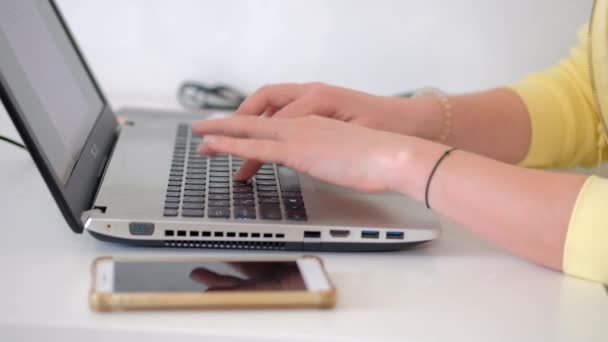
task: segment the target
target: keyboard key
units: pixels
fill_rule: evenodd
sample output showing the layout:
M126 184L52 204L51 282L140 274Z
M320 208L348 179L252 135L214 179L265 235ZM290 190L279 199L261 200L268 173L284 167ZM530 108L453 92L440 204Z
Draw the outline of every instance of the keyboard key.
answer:
M259 180L274 180L277 178L273 175L256 175L255 177L256 181Z
M209 194L208 198L210 199L208 200L230 200L230 195L228 194Z
M284 199L283 203L286 209L303 209L305 208L304 203L301 199L293 198L287 198L289 199Z
M276 186L272 186L258 185L257 187L258 191L271 191L275 192L279 190L277 188Z
M280 202L278 197L260 197L262 198L258 198L258 202L261 204L265 203L269 204L270 203L275 204L279 204Z
M257 194L257 196L261 198L264 197L278 197L278 193L275 191L258 191Z
M260 216L262 219L273 220L281 220L282 217L281 212L280 206L276 204L260 204L259 209L260 207Z
M194 175L200 175L205 176L206 174L206 170L200 170L197 169L193 170L189 170L186 172L187 176ZM207 177L202 177L205 178Z
M268 170L262 170L264 169L260 170L255 174L260 175L273 175L274 177L275 173L274 169Z
M182 211L182 216L185 217L204 217L204 210L200 209L185 209L183 210Z
M286 204L303 204L303 199L301 198L283 198L283 202Z
M178 209L179 207L179 203L165 202L164 208L167 209Z
M204 203L205 199L204 197L186 196L183 198L183 202L186 203Z
M219 172L220 173L228 173L228 175L230 171L229 168L225 167L212 167L209 171L213 173ZM229 177L227 176L218 176L221 177ZM214 177L216 177L215 175Z
M181 187L182 183L181 181L169 181L168 186L176 186Z
M206 179L206 174L187 174L186 177L187 180L200 179Z
M242 188L237 187L235 188L233 188L233 193L247 193L252 194L253 192L253 188L241 187Z
M179 192L167 192L166 197L172 197L179 198L181 195L181 193Z
M208 206L213 207L230 207L230 201L228 200L211 200L208 202Z
M287 211L286 212L286 217L288 220L297 221L307 221L307 215L305 211L293 211L289 210Z
M230 216L231 212L229 207L209 207L208 210L208 217L211 218L230 218Z
M179 192L181 191L181 187L172 186L168 186L167 188L167 192Z
M191 191L189 190L184 192L184 196L189 196L200 197L205 196L205 192L203 191Z
M182 179L182 177L175 177L171 176L169 179L170 182L179 182L181 185Z
M211 161L228 162L229 160L229 156L225 155L218 155L210 157Z
M191 179L186 181L186 185L204 185L206 184L206 180L202 179Z
M234 201L233 201L235 206L255 206L255 201L252 199L234 199Z
M206 187L205 186L204 184L199 184L195 185L186 185L185 188L186 191L204 191Z
M280 185L282 191L290 192L301 191L301 189L297 173L290 169L286 167L282 166L277 167L278 172L278 176Z
M232 186L233 184L233 189L234 187L238 187L242 188L245 187L249 188L253 188L253 184L245 181L233 181Z
M282 197L285 198L302 198L302 196L301 192L282 192Z
M210 177L229 177L230 175L230 173L228 172L223 172L211 171L210 173Z
M165 199L165 203L178 203L180 202L180 198L178 197L168 197Z
M245 193L234 193L233 196L234 199L254 199L253 194Z
M183 172L175 172L171 171L170 173L170 177L179 177L181 179L183 176Z
M176 217L178 214L178 210L174 209L167 209L163 211L163 216L168 217Z
M255 207L247 206L235 206L234 209L234 215L235 219L255 219L256 217L256 212Z
M230 181L229 177L210 177L209 180L211 182L228 182Z
M210 182L209 184L209 188L225 188L229 189L230 187L229 183L227 182Z
M256 184L259 185L274 186L278 185L277 184L276 180L272 179L274 180L256 180Z
M210 194L228 194L230 193L230 189L228 188L210 188L209 191Z
M204 204L202 203L184 203L183 205L183 209L196 209L203 210L204 208Z

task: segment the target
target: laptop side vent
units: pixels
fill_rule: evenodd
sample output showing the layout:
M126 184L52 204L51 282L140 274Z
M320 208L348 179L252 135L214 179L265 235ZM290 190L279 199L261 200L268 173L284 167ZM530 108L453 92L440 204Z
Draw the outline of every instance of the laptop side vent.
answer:
M164 240L164 247L179 248L194 248L217 249L238 249L261 250L285 250L285 242L273 241L225 241L203 240L191 241L193 240Z

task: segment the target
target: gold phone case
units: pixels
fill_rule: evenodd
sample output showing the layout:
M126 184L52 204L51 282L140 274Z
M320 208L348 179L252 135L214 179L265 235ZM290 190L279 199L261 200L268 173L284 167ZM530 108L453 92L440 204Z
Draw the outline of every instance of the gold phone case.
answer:
M151 262L217 262L294 261L299 258L273 258L241 259L232 258L226 259L213 258L145 259L101 257L94 260L92 267L92 284L89 297L89 304L93 310L101 312L141 310L191 310L214 309L244 309L277 308L315 308L328 309L335 306L336 298L336 290L327 273L320 258L312 256L306 256L302 258L313 258L319 260L331 287L329 291L314 292L304 291L258 291L191 293L101 293L96 291L95 286L96 272L98 263L103 260L136 262L140 261Z

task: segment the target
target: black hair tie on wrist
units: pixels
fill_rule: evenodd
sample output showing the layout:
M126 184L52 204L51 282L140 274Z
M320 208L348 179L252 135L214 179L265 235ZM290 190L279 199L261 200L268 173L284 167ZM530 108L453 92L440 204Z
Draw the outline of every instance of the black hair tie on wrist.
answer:
M453 148L446 150L437 161L434 166L431 172L426 185L425 192L425 204L427 209L432 209L429 202L429 197L430 187L433 179L439 167L445 159L447 157L453 152L457 150L457 148Z

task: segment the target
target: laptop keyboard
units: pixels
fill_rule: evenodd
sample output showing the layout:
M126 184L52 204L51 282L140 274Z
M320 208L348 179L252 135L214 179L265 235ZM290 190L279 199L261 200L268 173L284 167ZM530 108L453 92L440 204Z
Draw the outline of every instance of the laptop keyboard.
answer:
M250 182L233 181L232 176L243 163L242 159L227 155L207 156L198 155L197 149L203 138L191 134L191 125L181 123L177 128L177 133L164 205L164 217L170 217L213 218L222 219L307 221L307 215L298 177L294 171L281 165L265 164Z

